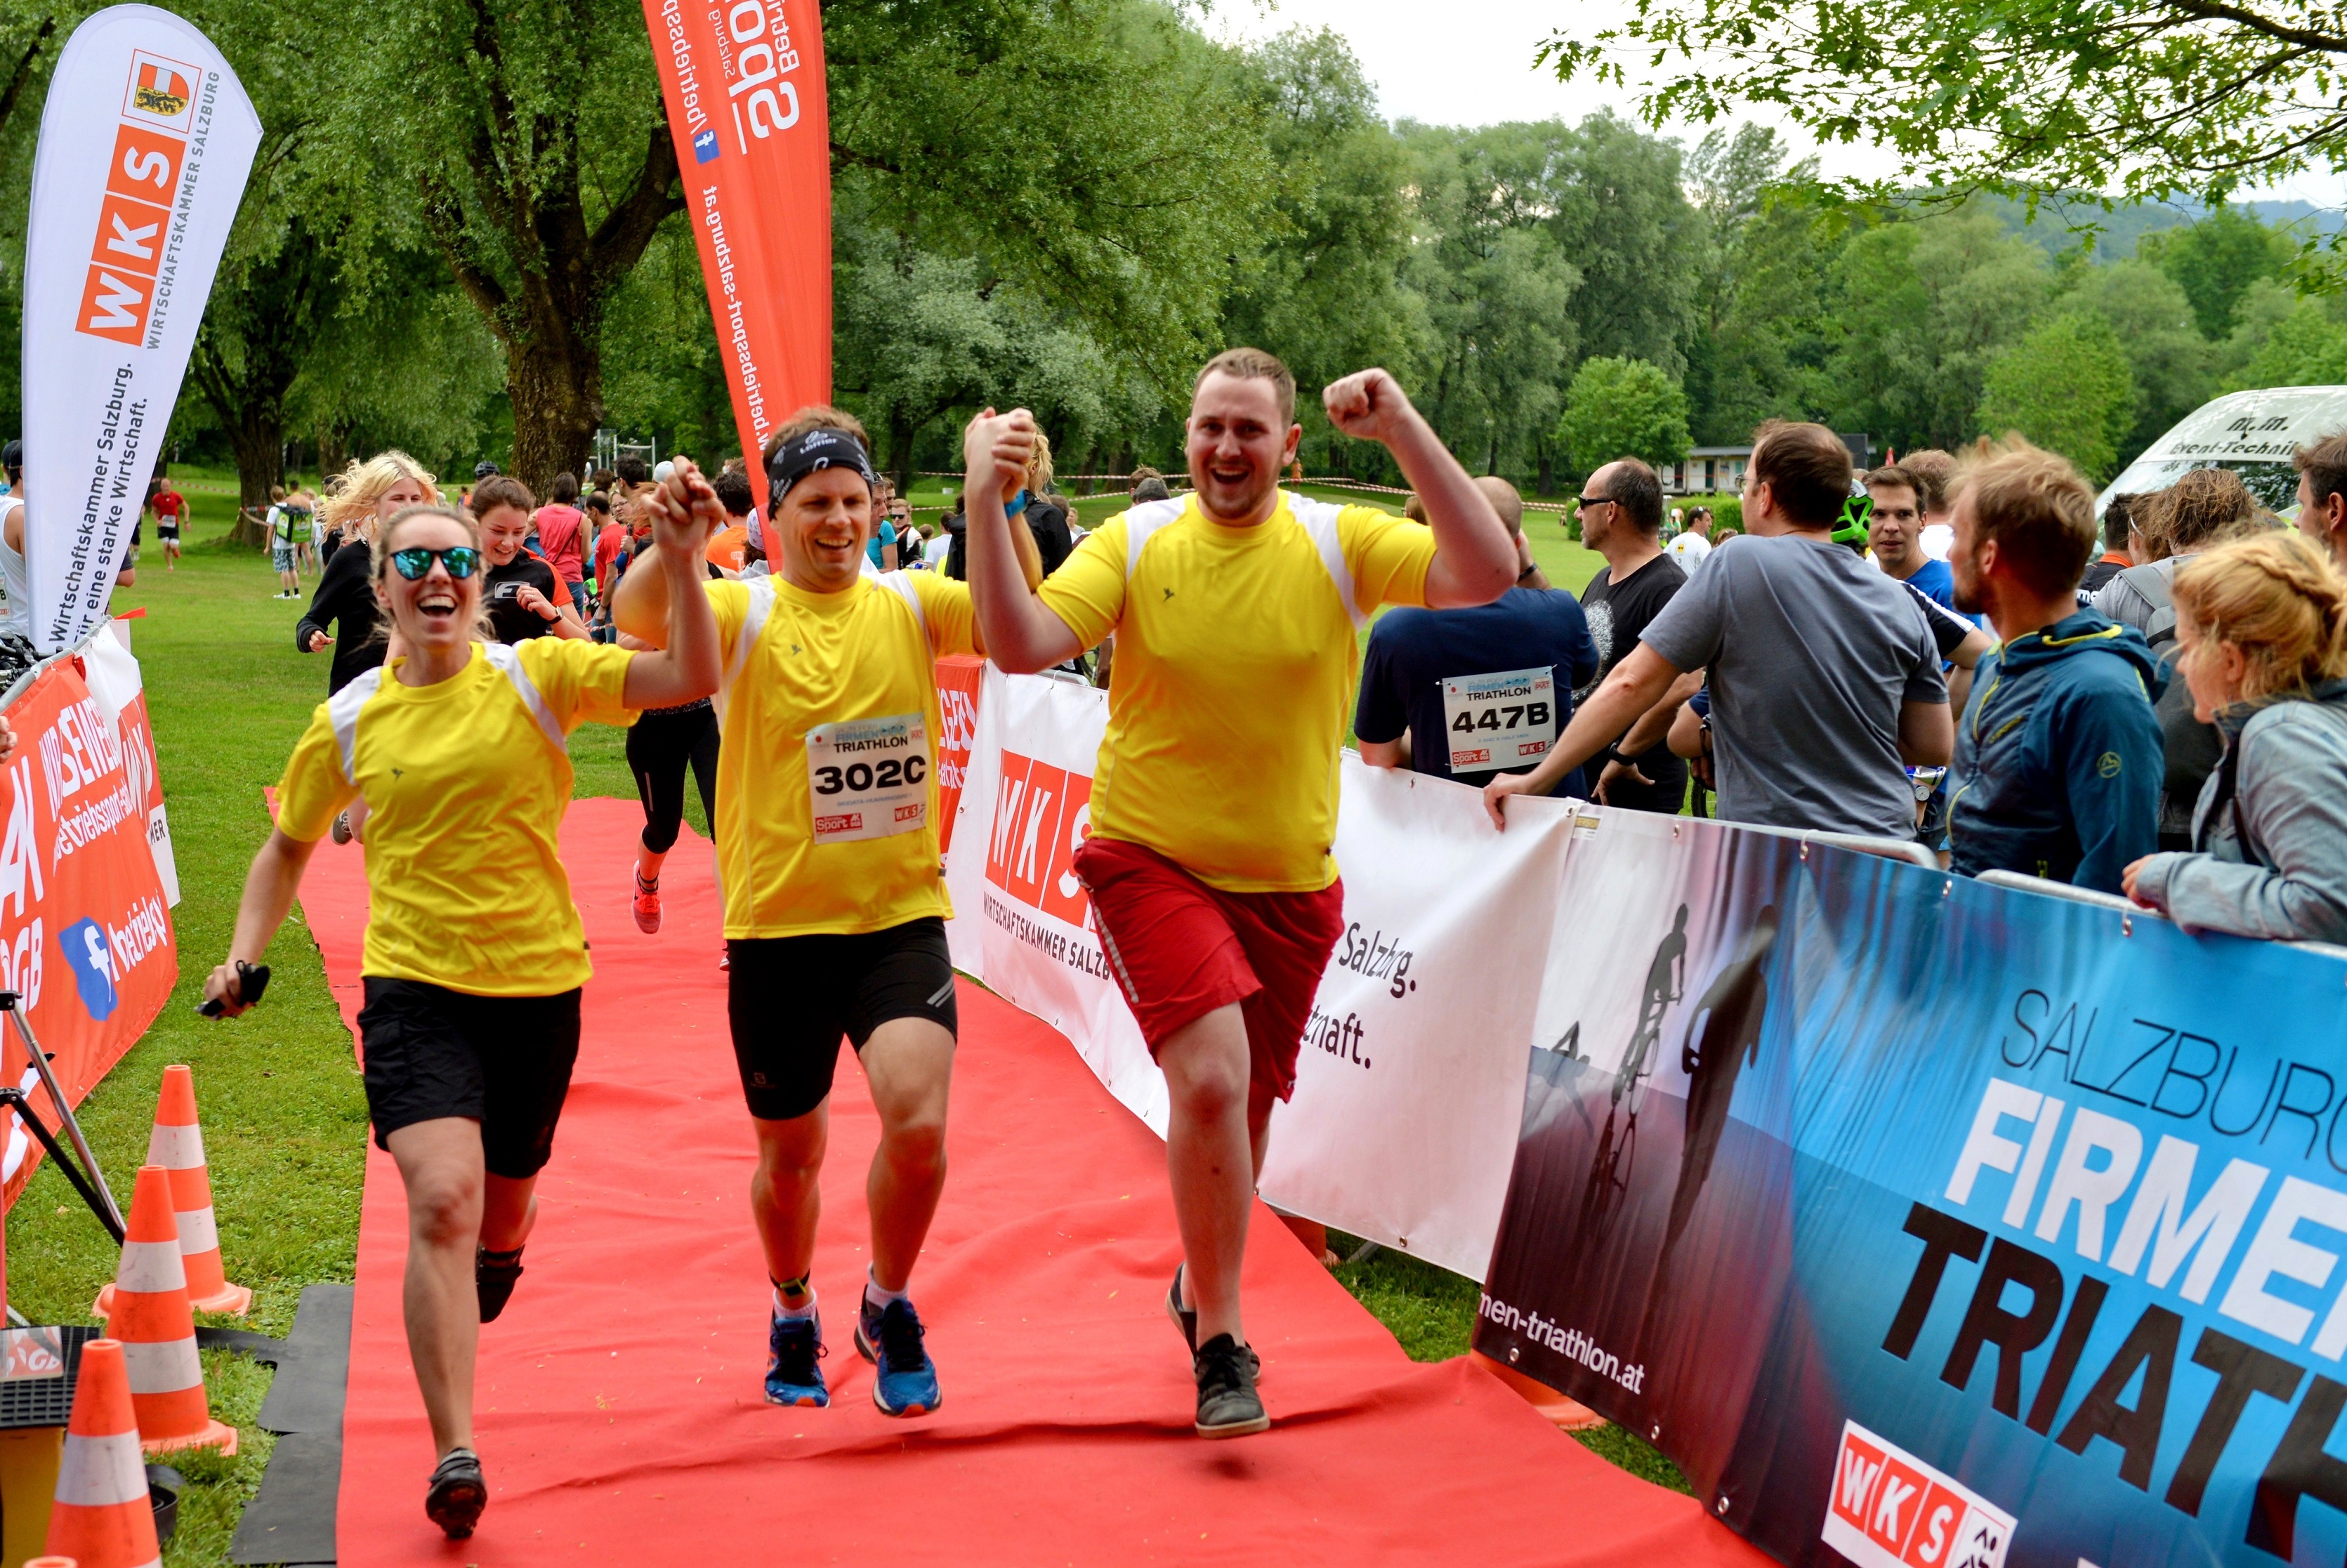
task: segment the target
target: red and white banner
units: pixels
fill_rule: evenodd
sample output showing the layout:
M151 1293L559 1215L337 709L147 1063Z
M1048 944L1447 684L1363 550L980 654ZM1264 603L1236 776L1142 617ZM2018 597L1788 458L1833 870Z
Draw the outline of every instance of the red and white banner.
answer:
M177 896L159 775L137 665L109 625L73 656L49 661L5 709L19 741L15 758L0 774L0 982L17 993L64 1093L77 1104L157 1017L177 980L176 938L169 909ZM21 1087L53 1132L59 1119L31 1065L22 1037L10 1026L0 1047L0 1080ZM6 1201L13 1205L40 1154L39 1146L12 1112L0 1166Z
M235 74L205 36L179 16L143 5L122 5L92 15L68 38L49 85L34 165L26 251L22 345L27 563L33 641L46 653L75 646L106 618L112 581L127 549L262 129Z
M960 799L977 735L978 715L988 662L973 655L948 655L936 660L936 676L939 692L942 724L937 742L940 853L950 849Z
M1481 1279L1496 1235L1522 1117L1524 1064L1575 808L1566 801L1519 800L1504 835L1491 829L1477 792L1458 784L1368 767L1346 756L1336 854L1344 874L1346 924L1308 1023L1294 1099L1277 1110L1261 1193L1272 1204ZM956 966L1066 1034L1105 1086L1163 1136L1168 1111L1165 1087L1106 963L1071 856L1090 830L1091 780L1107 715L1105 693L1051 677L1006 677L989 664L947 876L957 916L948 927Z
M818 0L642 0L742 445L758 509L766 508L766 479L757 455L768 434L804 405L831 401L832 286L829 145L825 68Z

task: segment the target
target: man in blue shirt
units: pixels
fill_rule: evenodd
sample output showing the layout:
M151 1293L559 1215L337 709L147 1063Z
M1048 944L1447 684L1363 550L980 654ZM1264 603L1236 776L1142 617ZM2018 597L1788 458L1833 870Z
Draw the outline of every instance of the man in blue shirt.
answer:
M1904 582L1927 598L1950 610L1955 609L1953 576L1948 562L1931 559L1921 547L1925 487L1921 477L1896 465L1872 469L1862 481L1873 505L1868 540L1877 566L1888 575Z
M1567 590L1530 586L1539 570L1519 548L1525 569L1517 585L1491 604L1467 610L1393 610L1376 622L1365 659L1354 727L1363 761L1480 786L1500 774L1536 765L1572 715L1573 689L1594 678L1600 661L1581 605ZM1521 540L1522 500L1506 480L1487 477L1477 480L1512 536ZM1583 776L1577 769L1559 785L1562 794L1586 794Z

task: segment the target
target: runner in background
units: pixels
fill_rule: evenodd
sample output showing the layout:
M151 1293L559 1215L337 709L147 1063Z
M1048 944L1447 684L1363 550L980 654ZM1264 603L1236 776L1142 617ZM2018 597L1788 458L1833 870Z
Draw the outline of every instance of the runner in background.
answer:
M500 1314L522 1271L520 1255L538 1214L532 1189L548 1156L579 1042L580 991L591 967L556 840L574 784L566 737L582 721L627 724L636 709L682 702L713 689L720 671L707 604L681 574L669 608L671 650L644 654L547 638L511 650L477 645L482 559L476 526L454 509L424 506L395 514L370 556L373 579L399 637L400 655L317 709L277 788L278 818L248 877L228 954L204 987L229 1017L243 1011L239 966L261 962L287 913L318 841L344 805L363 797L374 804L365 863L370 898L363 962L365 1004L359 1017L370 1120L405 1185L410 1231L403 1304L411 1355L438 1460L427 1487L425 1512L452 1539L470 1536L487 1498L472 1419L478 1327ZM664 553L689 566L701 543L681 504L660 540Z
M779 1405L827 1406L818 1304L811 1281L831 1091L842 1035L856 1046L882 1128L868 1178L872 1253L856 1318L856 1348L876 1364L872 1399L886 1416L933 1412L942 1395L908 1285L944 1184L946 1121L958 1016L943 920L952 912L940 877L933 745L942 728L934 663L940 654L978 651L968 588L925 573L867 574L877 483L860 424L834 408L802 409L774 434L766 455L774 574L750 582L707 582L723 653L716 826L724 898L733 1043L760 1152L751 1198L773 1285L765 1399ZM629 572L614 600L620 632L656 646L668 637L662 609L680 565L663 554ZM711 492L696 512L714 528L723 513Z
M159 464L157 476L150 489L149 506L156 517L158 538L167 554L167 571L174 571L180 553L182 530L188 511L186 498L169 483L166 466Z
M1066 661L1117 632L1108 727L1095 774L1092 836L1075 857L1105 952L1170 1089L1169 1173L1184 1255L1166 1302L1193 1352L1196 1431L1206 1437L1241 1436L1267 1427L1240 1311L1240 1271L1273 1103L1292 1094L1304 1021L1342 925L1342 892L1332 859L1338 762L1359 657L1357 630L1380 602L1455 609L1491 602L1516 579L1517 556L1493 508L1384 370L1361 371L1327 387L1323 401L1337 429L1386 445L1429 508L1430 529L1367 507L1337 507L1282 493L1277 480L1300 444L1292 374L1272 354L1246 347L1218 354L1198 374L1186 429L1193 496L1133 508L1095 529L1038 592L1016 570L1002 496L1027 468L1035 425L1026 410L976 417L965 435L971 585L992 659L1006 671L1036 671Z
M381 520L410 507L439 502L436 478L404 453L394 450L348 466L339 488L323 507L335 533L343 542L321 575L310 607L294 628L294 646L304 654L333 649L329 669L329 697L338 693L362 675L384 664L389 647L389 631L375 591L371 548ZM332 824L336 843L343 843L363 831L369 805L363 795Z
M33 640L32 606L27 569L24 552L26 487L21 440L10 440L0 451L0 473L5 473L9 493L0 499L0 672L12 681L38 663L41 657Z
M567 470L554 477L549 502L538 508L532 521L542 557L565 586L569 602L575 607L585 605L585 518L578 506L579 487L576 476Z
M487 477L474 487L472 497L486 558L482 597L495 642L508 645L548 635L575 640L590 639L571 603L567 586L548 562L523 548L530 525L534 497L520 480L499 475Z
M738 578L754 559L763 559L763 549L753 550L754 492L745 469L731 465L715 478L714 488L726 515L726 525L712 538L707 551L707 559L725 573Z
M1711 507L1696 507L1686 511L1685 526L1665 547L1665 552L1680 564L1683 572L1689 574L1708 556L1713 547L1711 537L1714 516Z
M272 597L281 600L299 598L298 538L295 515L286 505L286 491L282 486L272 485L271 504L265 515L265 526L271 544L272 564L280 580L280 591Z
M1952 487L1956 466L1953 456L1943 450L1928 448L1911 452L1896 465L1921 485L1922 524L1919 533L1919 546L1929 559L1947 561L1953 543Z
M1595 679L1597 656L1580 602L1566 590L1533 586L1539 573L1520 550L1518 583L1491 605L1449 610L1398 609L1378 619L1369 636L1353 725L1362 761L1375 767L1401 767L1478 787L1498 773L1532 767L1570 718L1573 686ZM1506 480L1487 477L1475 480L1520 546L1522 500ZM1577 772L1561 786L1569 794L1586 794Z

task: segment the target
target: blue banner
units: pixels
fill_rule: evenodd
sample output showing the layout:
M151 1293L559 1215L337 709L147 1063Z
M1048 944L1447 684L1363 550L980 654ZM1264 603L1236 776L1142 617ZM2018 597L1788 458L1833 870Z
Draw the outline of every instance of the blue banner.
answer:
M2161 919L1971 882L1907 864L1704 823L1599 812L1569 856L1514 1170L1475 1346L1657 1441L1723 1520L1786 1563L1978 1568L2347 1562L2347 962L2328 954L2181 931Z

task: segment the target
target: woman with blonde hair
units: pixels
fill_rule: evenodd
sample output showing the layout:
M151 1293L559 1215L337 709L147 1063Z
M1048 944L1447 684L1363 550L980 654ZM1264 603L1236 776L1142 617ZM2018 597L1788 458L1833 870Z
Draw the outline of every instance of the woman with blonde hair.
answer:
M2174 584L2180 672L2188 684L2197 718L2218 726L2224 739L2223 757L2202 787L2193 819L2193 853L2161 853L2134 861L2124 872L2124 891L2139 904L2168 914L2186 927L2270 938L2347 942L2347 584L2322 548L2294 532L2261 535L2209 548L2178 570Z
M404 452L389 450L364 462L354 460L322 506L328 532L321 558L325 560L310 608L297 624L293 639L300 652L313 653L333 648L329 672L330 698L360 676L383 665L391 651L391 629L379 604L373 579L372 548L380 522L411 507L439 504L440 497L435 477ZM335 843L346 843L363 830L369 804L362 796L332 824Z

